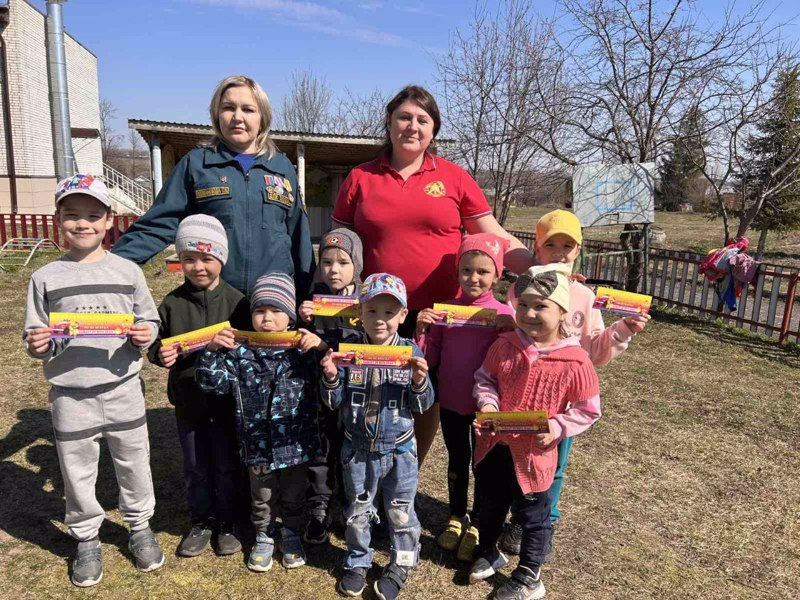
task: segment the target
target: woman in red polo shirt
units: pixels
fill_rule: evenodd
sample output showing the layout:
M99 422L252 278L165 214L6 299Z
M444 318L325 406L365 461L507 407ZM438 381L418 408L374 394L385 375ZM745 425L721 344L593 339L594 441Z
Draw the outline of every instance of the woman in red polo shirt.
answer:
M509 239L511 246L505 257L505 264L511 271L522 272L531 264L532 257L523 244L504 230L494 218L492 210L479 186L464 169L435 155L433 143L441 124L439 109L433 96L421 86L408 86L399 92L386 106L386 140L381 157L352 169L339 191L332 217L335 224L354 230L362 240L364 252L364 276L378 271L398 275L407 285L409 316L399 331L403 337L412 338L418 311L456 296L459 289L456 274L456 254L460 244L462 226L469 234L487 232ZM418 416L415 426L420 466L432 444L439 424L439 411L436 403L432 409Z

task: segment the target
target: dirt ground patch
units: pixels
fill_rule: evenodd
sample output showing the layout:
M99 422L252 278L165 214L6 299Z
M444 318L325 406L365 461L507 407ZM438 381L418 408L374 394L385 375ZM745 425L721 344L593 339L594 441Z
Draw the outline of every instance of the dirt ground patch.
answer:
M687 318L662 315L636 339L629 352L600 370L605 417L576 442L568 471L554 561L542 570L550 599L672 598L737 599L800 597L800 425L800 354L794 349ZM105 577L101 585L88 590L75 589L67 579L67 560L75 545L64 532L62 489L40 364L27 357L20 340L29 270L0 275L0 341L5 349L0 378L0 596L4 598L247 598L337 598L334 588L343 555L344 542L337 537L324 549L309 548L309 566L289 573L278 566L265 575L248 572L242 555L219 559L210 553L195 559L178 559L173 553L188 522L183 495L182 468L173 412L165 397L165 371L147 365L144 370L157 506L152 524L167 555L166 567L152 574L137 574L126 549L127 535L115 506L117 493L111 461L104 455L97 487L100 500L109 511L101 536L104 545ZM446 521L446 455L440 438L421 474L419 513L423 524L422 561L401 597L411 599L485 599L492 585L466 586L465 570L435 546L435 537ZM181 280L158 264L145 269L157 302ZM387 562L387 545L379 544L378 565ZM511 570L506 568L494 584L502 583ZM375 598L369 587L364 598Z

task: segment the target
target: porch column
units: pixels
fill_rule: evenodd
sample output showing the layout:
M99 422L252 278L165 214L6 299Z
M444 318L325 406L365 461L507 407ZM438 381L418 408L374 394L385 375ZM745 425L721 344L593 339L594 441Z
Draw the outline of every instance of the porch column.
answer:
M305 168L304 145L303 143L297 143L296 149L297 155L297 168L298 182L301 201L305 211Z
M152 134L150 141L150 150L153 194L154 200L162 188L162 166L160 140L158 134Z

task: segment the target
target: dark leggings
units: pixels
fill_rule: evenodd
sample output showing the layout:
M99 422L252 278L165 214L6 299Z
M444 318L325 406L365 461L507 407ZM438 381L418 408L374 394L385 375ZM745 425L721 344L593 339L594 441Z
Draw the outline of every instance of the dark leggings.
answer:
M475 418L474 414L462 415L453 411L441 408L440 413L442 433L448 453L448 487L450 514L457 517L463 517L467 515L469 480L475 441L475 434L472 424ZM480 495L476 486L471 516L474 523L480 511Z
M480 481L482 495L478 555L492 562L497 555L496 545L502 531L506 515L510 507L514 504L517 522L521 525L523 531L519 564L534 570L543 563L547 546L552 530L552 526L549 515L550 509L550 490L523 494L517 480L512 456L509 447L498 443L475 467L476 480Z

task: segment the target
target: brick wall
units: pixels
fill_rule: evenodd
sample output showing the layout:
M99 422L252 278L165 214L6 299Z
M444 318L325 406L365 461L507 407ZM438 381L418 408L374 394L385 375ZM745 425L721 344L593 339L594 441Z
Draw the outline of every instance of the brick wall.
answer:
M24 0L10 0L10 23L3 35L6 42L12 128L14 143L16 171L20 178L54 178L53 137L48 92L45 16ZM71 127L76 128L98 129L100 124L97 61L96 57L67 34L65 44ZM102 162L100 140L91 139L72 139L79 170L96 174L102 173ZM4 125L0 118L0 177L7 176L7 168ZM9 203L4 186L0 186L0 207ZM69 4L64 6L65 22L69 23ZM45 186L31 185L26 189L37 190Z

